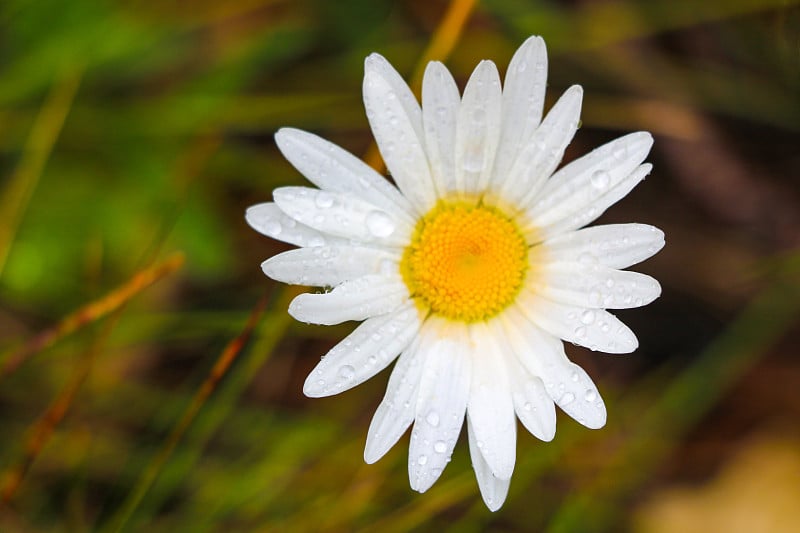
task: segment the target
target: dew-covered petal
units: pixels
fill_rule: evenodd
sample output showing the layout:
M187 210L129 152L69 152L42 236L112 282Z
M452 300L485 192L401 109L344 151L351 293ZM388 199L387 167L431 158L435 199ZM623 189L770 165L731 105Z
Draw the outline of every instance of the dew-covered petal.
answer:
M408 469L411 488L419 492L427 491L438 478L449 461L462 426L469 394L471 373L470 358L465 356L464 338L467 330L432 317L425 324L428 333L423 342L426 346L423 357L424 368L421 378L416 407L416 416L410 440Z
M496 477L483 456L478 446L471 424L468 419L467 426L468 430L469 450L472 464L476 477L482 498L490 511L495 512L502 506L506 499L510 484L510 479L501 479Z
M319 294L301 294L292 301L288 310L291 316L302 322L324 325L331 325L353 320L358 321L393 311L409 299L407 287L399 275L385 275L377 274L366 276L345 282L334 288L331 292Z
M493 164L499 140L501 117L502 95L499 74L493 61L484 60L478 64L467 83L458 113L455 150L456 180L460 192L471 194L483 193L492 175Z
M493 328L483 323L475 323L470 326L470 334L473 341L472 358L472 378L467 409L468 416L480 450L494 475L502 479L509 479L514 470L516 445L516 423L509 376L505 361L506 357L497 339L503 334L502 327L495 321Z
M500 140L495 161L495 176L503 177L507 176L522 149L528 142L541 121L545 96L547 73L547 54L544 40L537 35L527 39L514 54L506 72L502 93L502 122Z
M500 197L513 199L516 204L524 209L530 202L532 198L537 197L546 186L546 182L560 162L568 145L574 137L578 125L582 103L583 89L575 84L565 92L552 108L526 145L523 146L521 152L506 178L500 181Z
M262 269L266 275L275 280L290 284L313 286L335 286L345 281L371 274L390 274L399 272L399 253L384 249L355 246L336 245L294 249L274 256L262 263Z
M646 132L636 132L617 139L597 148L588 154L568 164L554 174L532 201L524 207L529 217L540 227L550 224L563 217L563 212L584 208L609 191L626 178L645 160L653 142L652 136Z
M610 353L631 353L638 347L638 341L634 333L623 323L613 315L604 310L563 304L545 298L524 288L517 301L518 306L529 319L552 335L592 350Z
M379 460L399 439L414 420L420 379L423 367L419 350L422 338L418 336L413 339L410 347L401 353L391 374L385 395L373 417L368 432L364 456L365 462L371 464Z
M570 261L588 264L596 263L611 268L626 268L645 260L659 251L664 245L664 233L656 227L644 224L631 223L595 226L563 234L548 240L544 245L547 251L547 257L554 261Z
M431 61L426 68L422 88L422 112L425 142L431 172L439 197L457 192L455 173L455 148L456 126L460 101L460 97L457 85L451 74L443 64L437 61Z
M544 297L561 303L582 307L595 308L619 309L639 307L649 304L661 294L661 287L657 280L647 275L636 272L613 269L596 264L567 263L556 262L542 265L529 282L530 289Z
M365 60L365 73L371 73L380 77L386 82L397 99L409 121L409 123L416 133L418 138L423 139L422 119L420 106L415 96L406 82L388 60L378 53L372 53Z
M418 332L420 324L419 315L410 302L391 313L368 319L325 355L306 379L303 390L305 395L311 397L322 397L336 394L354 387L370 378L382 370L394 360L400 352L406 349Z
M282 211L275 203L270 202L255 205L248 208L245 217L247 222L252 228L266 236L294 245L309 247L323 246L327 244L343 244L344 240L324 234L299 222Z
M584 426L594 429L604 426L606 421L606 408L593 382L581 368L570 361L565 354L562 341L541 330L514 309L504 317L504 323L509 342L513 346L521 361L528 371L540 377L550 398L566 413Z
M418 127L413 124L417 121L409 116L403 100L383 77L368 69L365 74L363 89L366 112L374 136L387 167L400 190L420 215L426 212L436 203L436 193L425 152L420 120Z
M521 365L518 357L515 353L508 356L511 380L512 394L515 412L523 425L530 433L541 440L548 442L554 438L556 427L556 416L554 403L547 393L540 377L534 375Z
M378 242L389 245L403 246L407 241L412 228L393 213L386 212L365 201L351 195L303 187L283 187L275 190L273 194L276 203L287 215L312 228L331 235L362 242Z
M532 227L524 227L523 232L529 240L534 235L546 239L580 228L590 223L604 213L606 209L623 198L650 173L653 165L646 163L639 166L630 174L604 193L589 199L590 203L586 204L579 203L579 198L575 197L551 223Z
M286 159L311 182L321 189L333 192L353 194L387 212L393 213L407 223L413 225L413 208L395 187L368 165L355 156L336 145L311 133L292 128L282 128L275 135L276 144Z

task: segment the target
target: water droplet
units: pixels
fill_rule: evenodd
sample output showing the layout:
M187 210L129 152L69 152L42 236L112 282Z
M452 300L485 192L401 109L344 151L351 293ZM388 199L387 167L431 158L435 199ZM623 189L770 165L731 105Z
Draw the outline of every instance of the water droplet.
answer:
M447 448L446 443L443 441L437 441L434 445L434 451L438 453L445 453L445 452Z
M334 202L333 196L321 190L316 196L315 203L318 208L324 209L328 208L332 206Z
M570 392L565 392L559 401L559 405L564 406L562 405L567 405L571 403L575 400L575 398L574 394Z
M527 63L524 61L520 61L516 69L518 73L521 73L525 71L527 67Z
M589 325L593 323L595 319L595 313L593 310L587 309L582 313L581 318L581 322L584 324Z
M265 223L264 230L271 236L275 236L281 233L283 229L279 221L275 220L270 220Z
M609 184L611 179L609 173L604 170L598 170L593 173L590 179L592 186L596 188L601 190L606 188Z
M385 213L381 211L373 211L367 215L365 220L368 231L373 235L380 238L387 237L395 231L395 225L389 216Z
M526 402L523 407L524 410L527 411L531 411L532 409L532 405L530 402Z
M576 338L580 339L585 337L587 333L587 331L586 327L581 326L577 328L576 328L574 333Z
M426 455L420 455L417 461L419 465L423 466L424 465L427 463L428 459Z
M377 361L377 357L373 355L374 356L370 356L368 359L369 364L374 365L376 365L378 360Z
M310 237L307 243L308 247L320 247L325 245L326 243L325 239L321 236L317 235L313 235L315 236Z
M348 365L343 365L338 371L339 377L345 380L349 380L353 378L355 374L355 370L352 366Z
M432 411L427 415L426 419L427 423L434 427L438 426L440 422L440 418L438 414L437 413Z
M577 382L579 380L579 376L578 372L574 371L571 375L571 379L573 382Z
M587 402L592 402L596 401L597 397L597 394L595 390L591 389L586 389L584 397Z

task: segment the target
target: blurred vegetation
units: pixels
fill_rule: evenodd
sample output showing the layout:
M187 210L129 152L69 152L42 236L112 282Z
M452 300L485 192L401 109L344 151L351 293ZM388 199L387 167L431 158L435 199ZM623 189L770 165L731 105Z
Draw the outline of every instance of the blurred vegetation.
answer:
M798 334L800 298L800 2L792 0L562 0L409 1L349 0L119 1L4 0L0 7L0 429L0 531L364 531L447 530L654 531L672 517L678 530L689 514L659 512L661 495L672 486L746 488L747 474L715 481L718 472L749 471L726 466L752 438L767 434L800 450L800 367ZM640 336L641 348L630 357L613 358L569 347L569 353L597 380L609 407L609 424L602 431L589 431L560 414L556 440L545 444L520 431L517 466L506 506L493 515L482 504L463 441L441 480L424 496L408 489L405 440L374 466L362 463L367 424L382 395L388 373L334 399L308 400L300 392L305 373L351 326L324 328L296 324L285 312L296 288L281 288L260 273L259 263L286 247L256 234L242 221L245 207L269 199L273 187L304 181L278 154L271 136L281 125L310 129L361 155L372 146L360 97L363 57L378 50L411 79L429 57L445 59L462 86L478 59L493 58L503 71L514 49L530 34L543 34L550 52L549 102L573 82L586 88L582 127L566 157L573 158L622 133L645 128L656 135L653 175L600 222L648 222L666 230L667 248L639 268L661 280L665 295L650 307L620 314ZM780 514L763 530L742 519L743 531L789 531L799 518L796 506L773 506ZM709 517L737 498L704 498Z

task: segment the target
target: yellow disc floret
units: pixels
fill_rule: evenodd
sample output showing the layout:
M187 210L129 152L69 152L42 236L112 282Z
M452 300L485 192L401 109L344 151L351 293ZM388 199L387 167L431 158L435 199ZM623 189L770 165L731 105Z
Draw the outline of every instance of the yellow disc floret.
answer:
M410 245L405 250L401 265L401 271L413 297L417 298L434 313L453 320L472 322L493 317L509 305L521 289L528 265L528 248L522 235L512 220L493 207L466 203L441 201L417 223Z

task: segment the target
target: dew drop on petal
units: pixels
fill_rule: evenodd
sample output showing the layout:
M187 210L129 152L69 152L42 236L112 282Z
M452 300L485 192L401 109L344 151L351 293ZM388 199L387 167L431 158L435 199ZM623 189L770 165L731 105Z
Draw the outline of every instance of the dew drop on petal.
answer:
M368 214L365 221L369 232L376 237L386 237L392 234L395 230L395 226L390 217L386 214L380 211L373 211Z
M345 380L349 380L353 378L355 374L355 370L352 366L348 365L343 365L338 371L339 377Z
M265 228L266 232L271 236L275 236L281 233L283 229L279 221L275 220L271 220L266 223Z
M593 402L597 399L597 395L595 391L592 389L587 389L584 396L586 401L589 402Z
M420 466L424 465L427 463L428 459L426 455L420 455L417 461Z
M333 205L334 201L333 197L329 194L323 191L322 191L317 194L315 201L316 206L323 209L331 207Z
M576 328L574 332L576 338L582 338L586 336L587 332L586 327L581 326L577 328Z
M604 170L598 170L593 173L590 179L591 183L593 187L599 190L605 189L609 185L610 181L610 176L608 172Z
M438 453L445 453L447 447L445 442L440 440L441 441L437 441L434 445L434 451Z
M564 393L559 402L560 405L566 405L572 403L575 399L575 398L574 394L570 392L565 392L567 393Z
M434 427L436 427L440 424L440 419L439 415L435 412L431 412L427 415L426 419L427 423Z
M582 313L581 318L581 322L586 325L589 325L593 323L595 319L595 313L592 309L587 309Z

